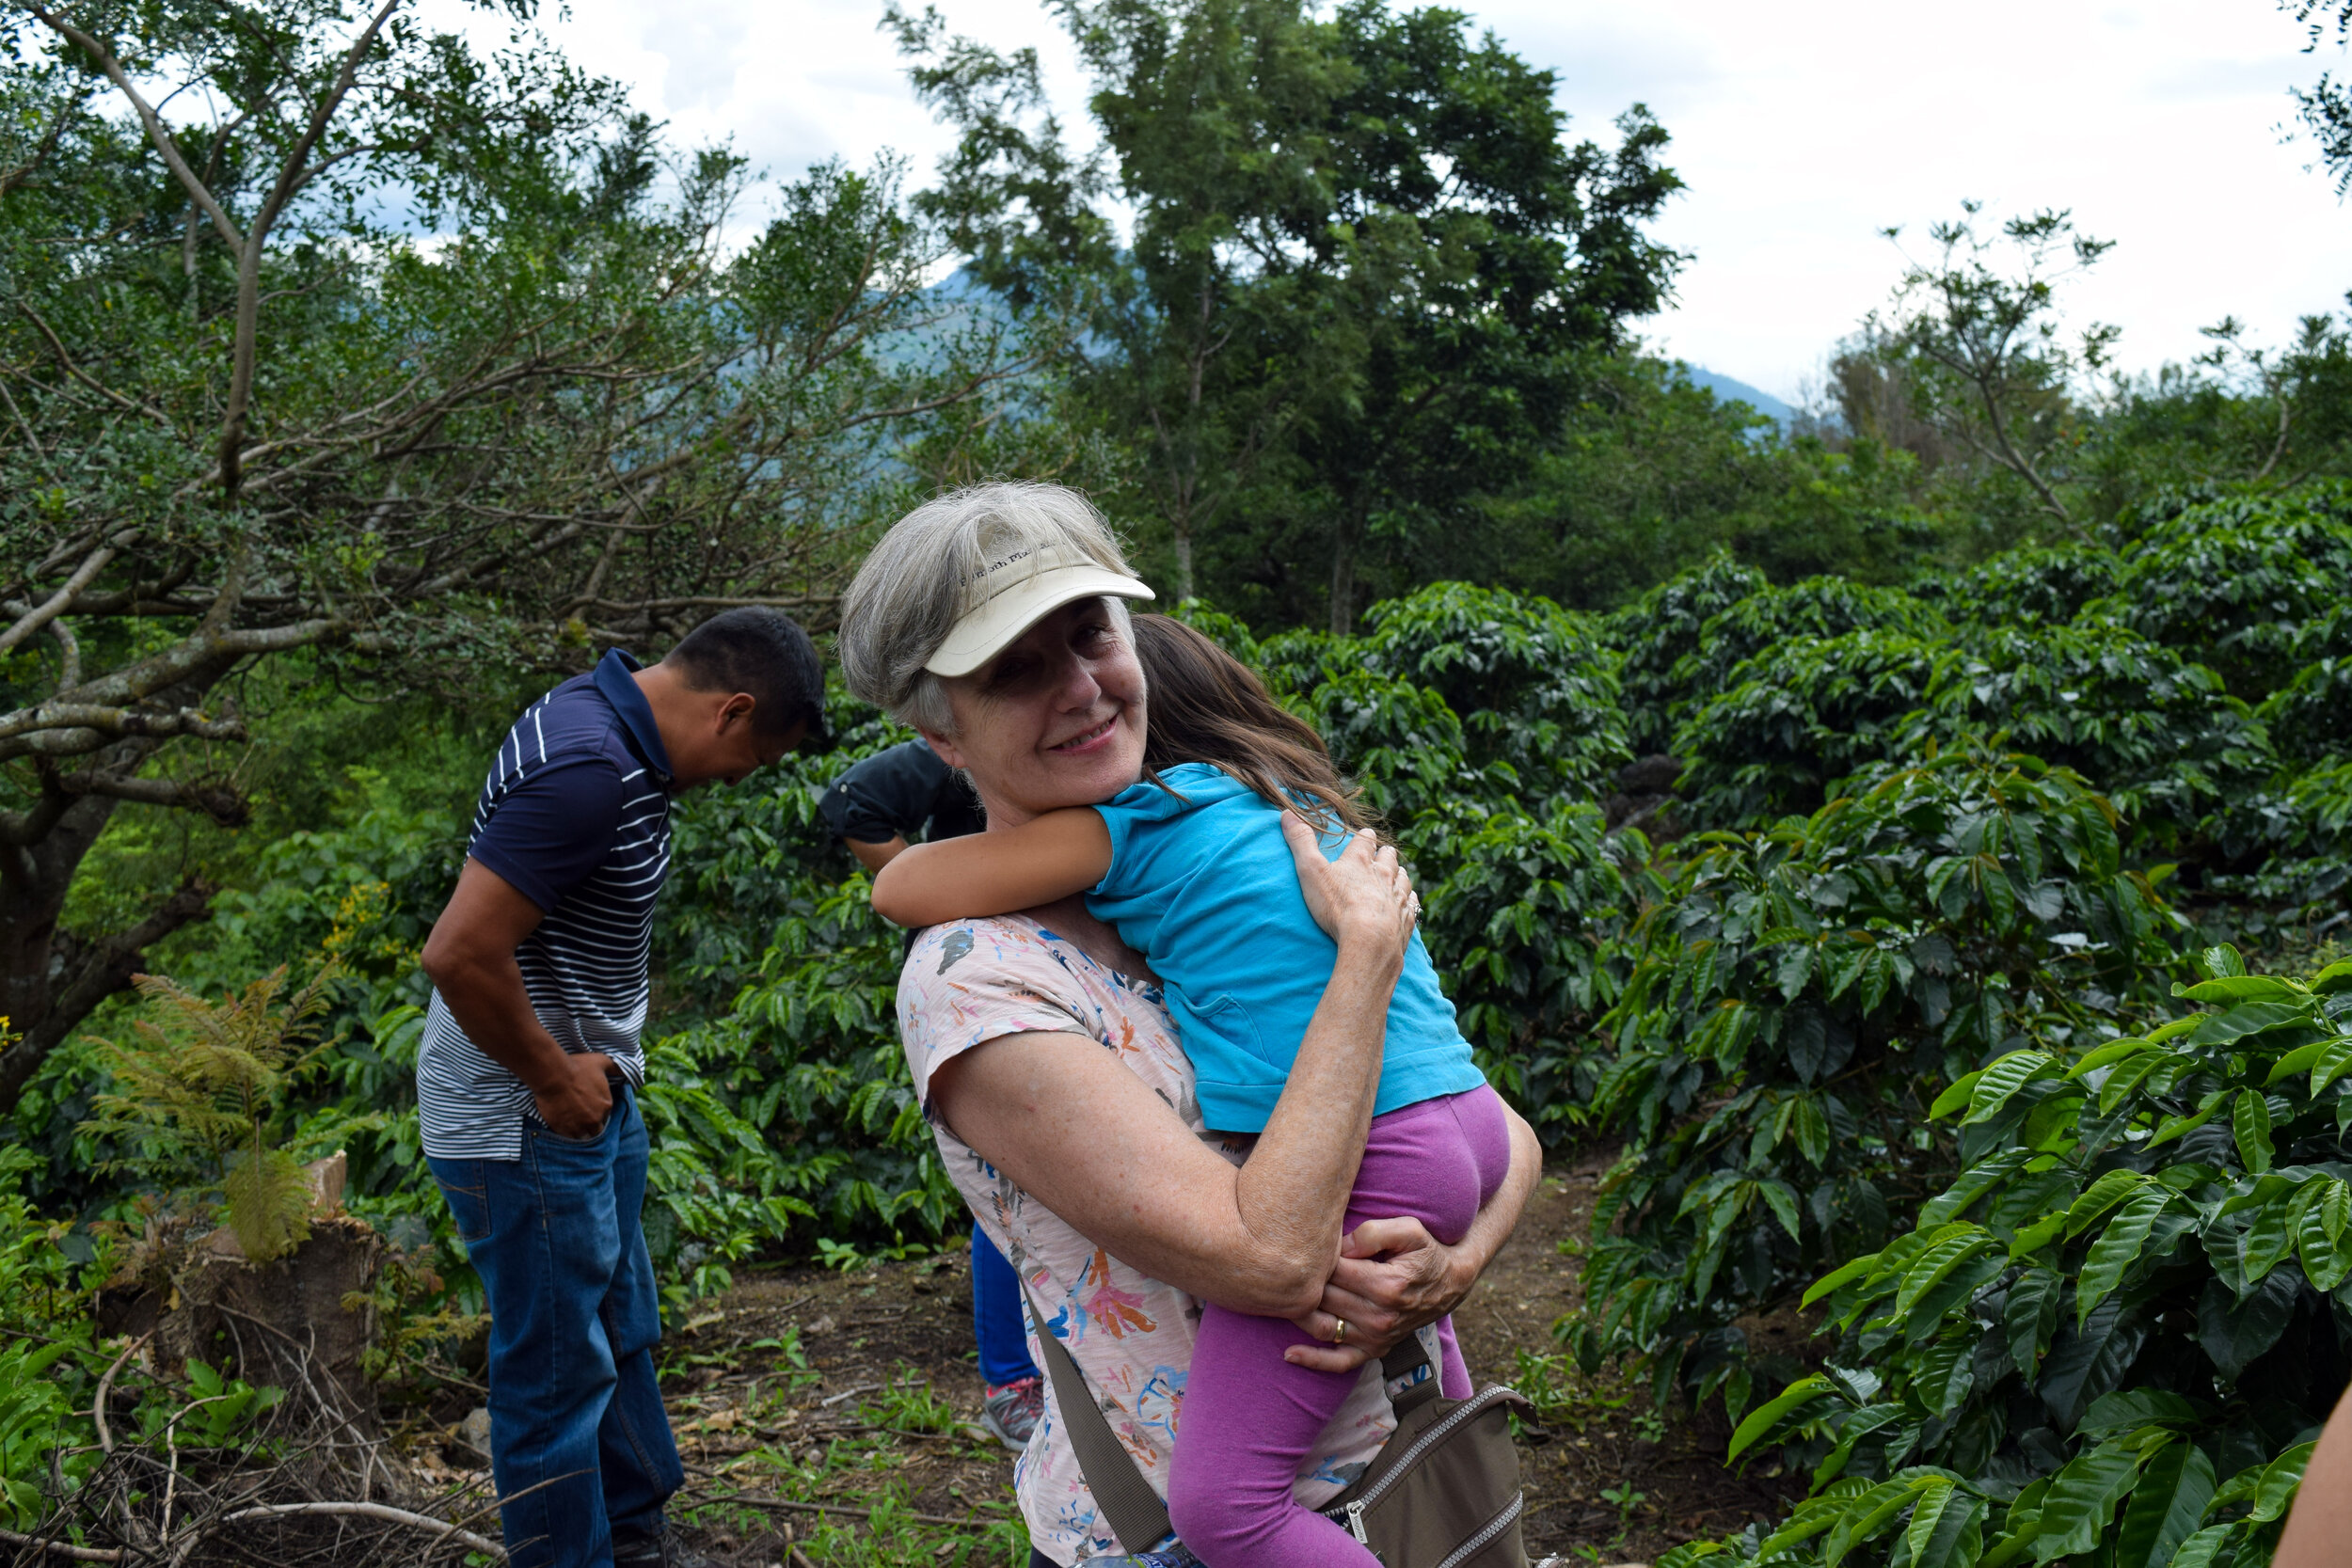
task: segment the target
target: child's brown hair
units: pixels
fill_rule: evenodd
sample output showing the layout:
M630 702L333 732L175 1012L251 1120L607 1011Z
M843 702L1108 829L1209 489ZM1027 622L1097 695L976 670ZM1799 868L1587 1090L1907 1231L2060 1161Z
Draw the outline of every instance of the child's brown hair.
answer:
M1159 771L1185 762L1213 763L1276 806L1297 810L1318 828L1328 831L1334 822L1350 830L1374 825L1357 792L1341 775L1313 728L1278 705L1255 673L1200 631L1163 614L1133 615L1134 642L1147 680L1145 772L1157 784Z

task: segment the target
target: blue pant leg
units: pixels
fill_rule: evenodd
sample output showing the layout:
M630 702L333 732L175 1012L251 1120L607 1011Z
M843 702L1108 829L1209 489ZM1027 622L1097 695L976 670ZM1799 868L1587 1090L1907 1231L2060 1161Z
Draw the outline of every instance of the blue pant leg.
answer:
M614 1530L655 1535L663 1528L663 1502L683 1484L683 1469L659 1388L652 1351L661 1337L659 1292L641 1223L648 1157L647 1132L631 1094L624 1087L615 1099L614 1208L619 1226L619 1262L599 1313L615 1366L616 1385L597 1433L606 1513Z
M617 1379L599 1311L620 1260L612 1156L616 1117L598 1139L570 1141L526 1122L520 1161L433 1162L463 1235L469 1230L468 1208L480 1206L480 1236L467 1235L469 1255L483 1284L492 1320L489 1342L491 1438L503 1531L513 1568L611 1568L612 1555L599 1454L598 1432Z
M971 1263L975 1332L983 1379L993 1386L1040 1376L1028 1354L1019 1278L1012 1267L976 1223L972 1232Z

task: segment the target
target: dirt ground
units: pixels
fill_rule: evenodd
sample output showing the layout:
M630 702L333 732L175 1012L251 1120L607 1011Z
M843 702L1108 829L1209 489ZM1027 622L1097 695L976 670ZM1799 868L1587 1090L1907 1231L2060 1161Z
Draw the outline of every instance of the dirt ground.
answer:
M688 1502L750 1496L856 1504L885 1472L930 1528L1011 1520L1011 1455L976 1436L980 1390L972 1351L968 1262L953 1253L841 1275L805 1267L750 1274L730 1292L705 1301L669 1346L665 1382L689 1473ZM1455 1318L1464 1351L1479 1381L1513 1382L1526 1373L1516 1353L1552 1357L1546 1370L1559 1390L1552 1425L1529 1428L1522 1445L1531 1552L1568 1554L1592 1563L1650 1562L1673 1545L1772 1515L1787 1497L1787 1483L1729 1473L1720 1463L1728 1431L1718 1408L1694 1420L1679 1411L1659 1418L1641 1390L1578 1376L1558 1354L1553 1324L1580 1307L1576 1262L1559 1245L1584 1237L1597 1182L1609 1159L1598 1153L1549 1167L1514 1239ZM756 1506L770 1528L713 1521L754 1517L742 1510L699 1513L702 1544L747 1565L794 1560L782 1528L808 1512L772 1500ZM782 1354L795 1333L805 1368L792 1366ZM864 1443L851 1465L837 1446Z

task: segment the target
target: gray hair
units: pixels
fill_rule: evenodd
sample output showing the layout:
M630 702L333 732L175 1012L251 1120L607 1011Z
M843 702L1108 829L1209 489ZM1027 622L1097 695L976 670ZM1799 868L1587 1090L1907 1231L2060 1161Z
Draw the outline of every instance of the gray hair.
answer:
M954 733L952 714L941 678L923 668L967 610L967 588L994 562L1015 550L1060 547L1121 575L1134 575L1105 518L1083 494L1064 486L1036 483L993 483L961 488L934 498L895 523L865 560L844 596L836 647L845 681L851 692L919 730L945 736ZM1113 613L1124 624L1124 604L1113 598Z

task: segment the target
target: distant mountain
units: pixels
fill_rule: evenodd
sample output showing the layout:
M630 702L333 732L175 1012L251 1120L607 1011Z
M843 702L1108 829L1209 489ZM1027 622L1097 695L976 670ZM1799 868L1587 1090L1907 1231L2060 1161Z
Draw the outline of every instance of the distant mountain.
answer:
M1682 363L1680 368L1691 384L1711 391L1720 403L1743 402L1759 413L1774 420L1787 430L1795 417L1794 407L1743 382L1699 366Z

